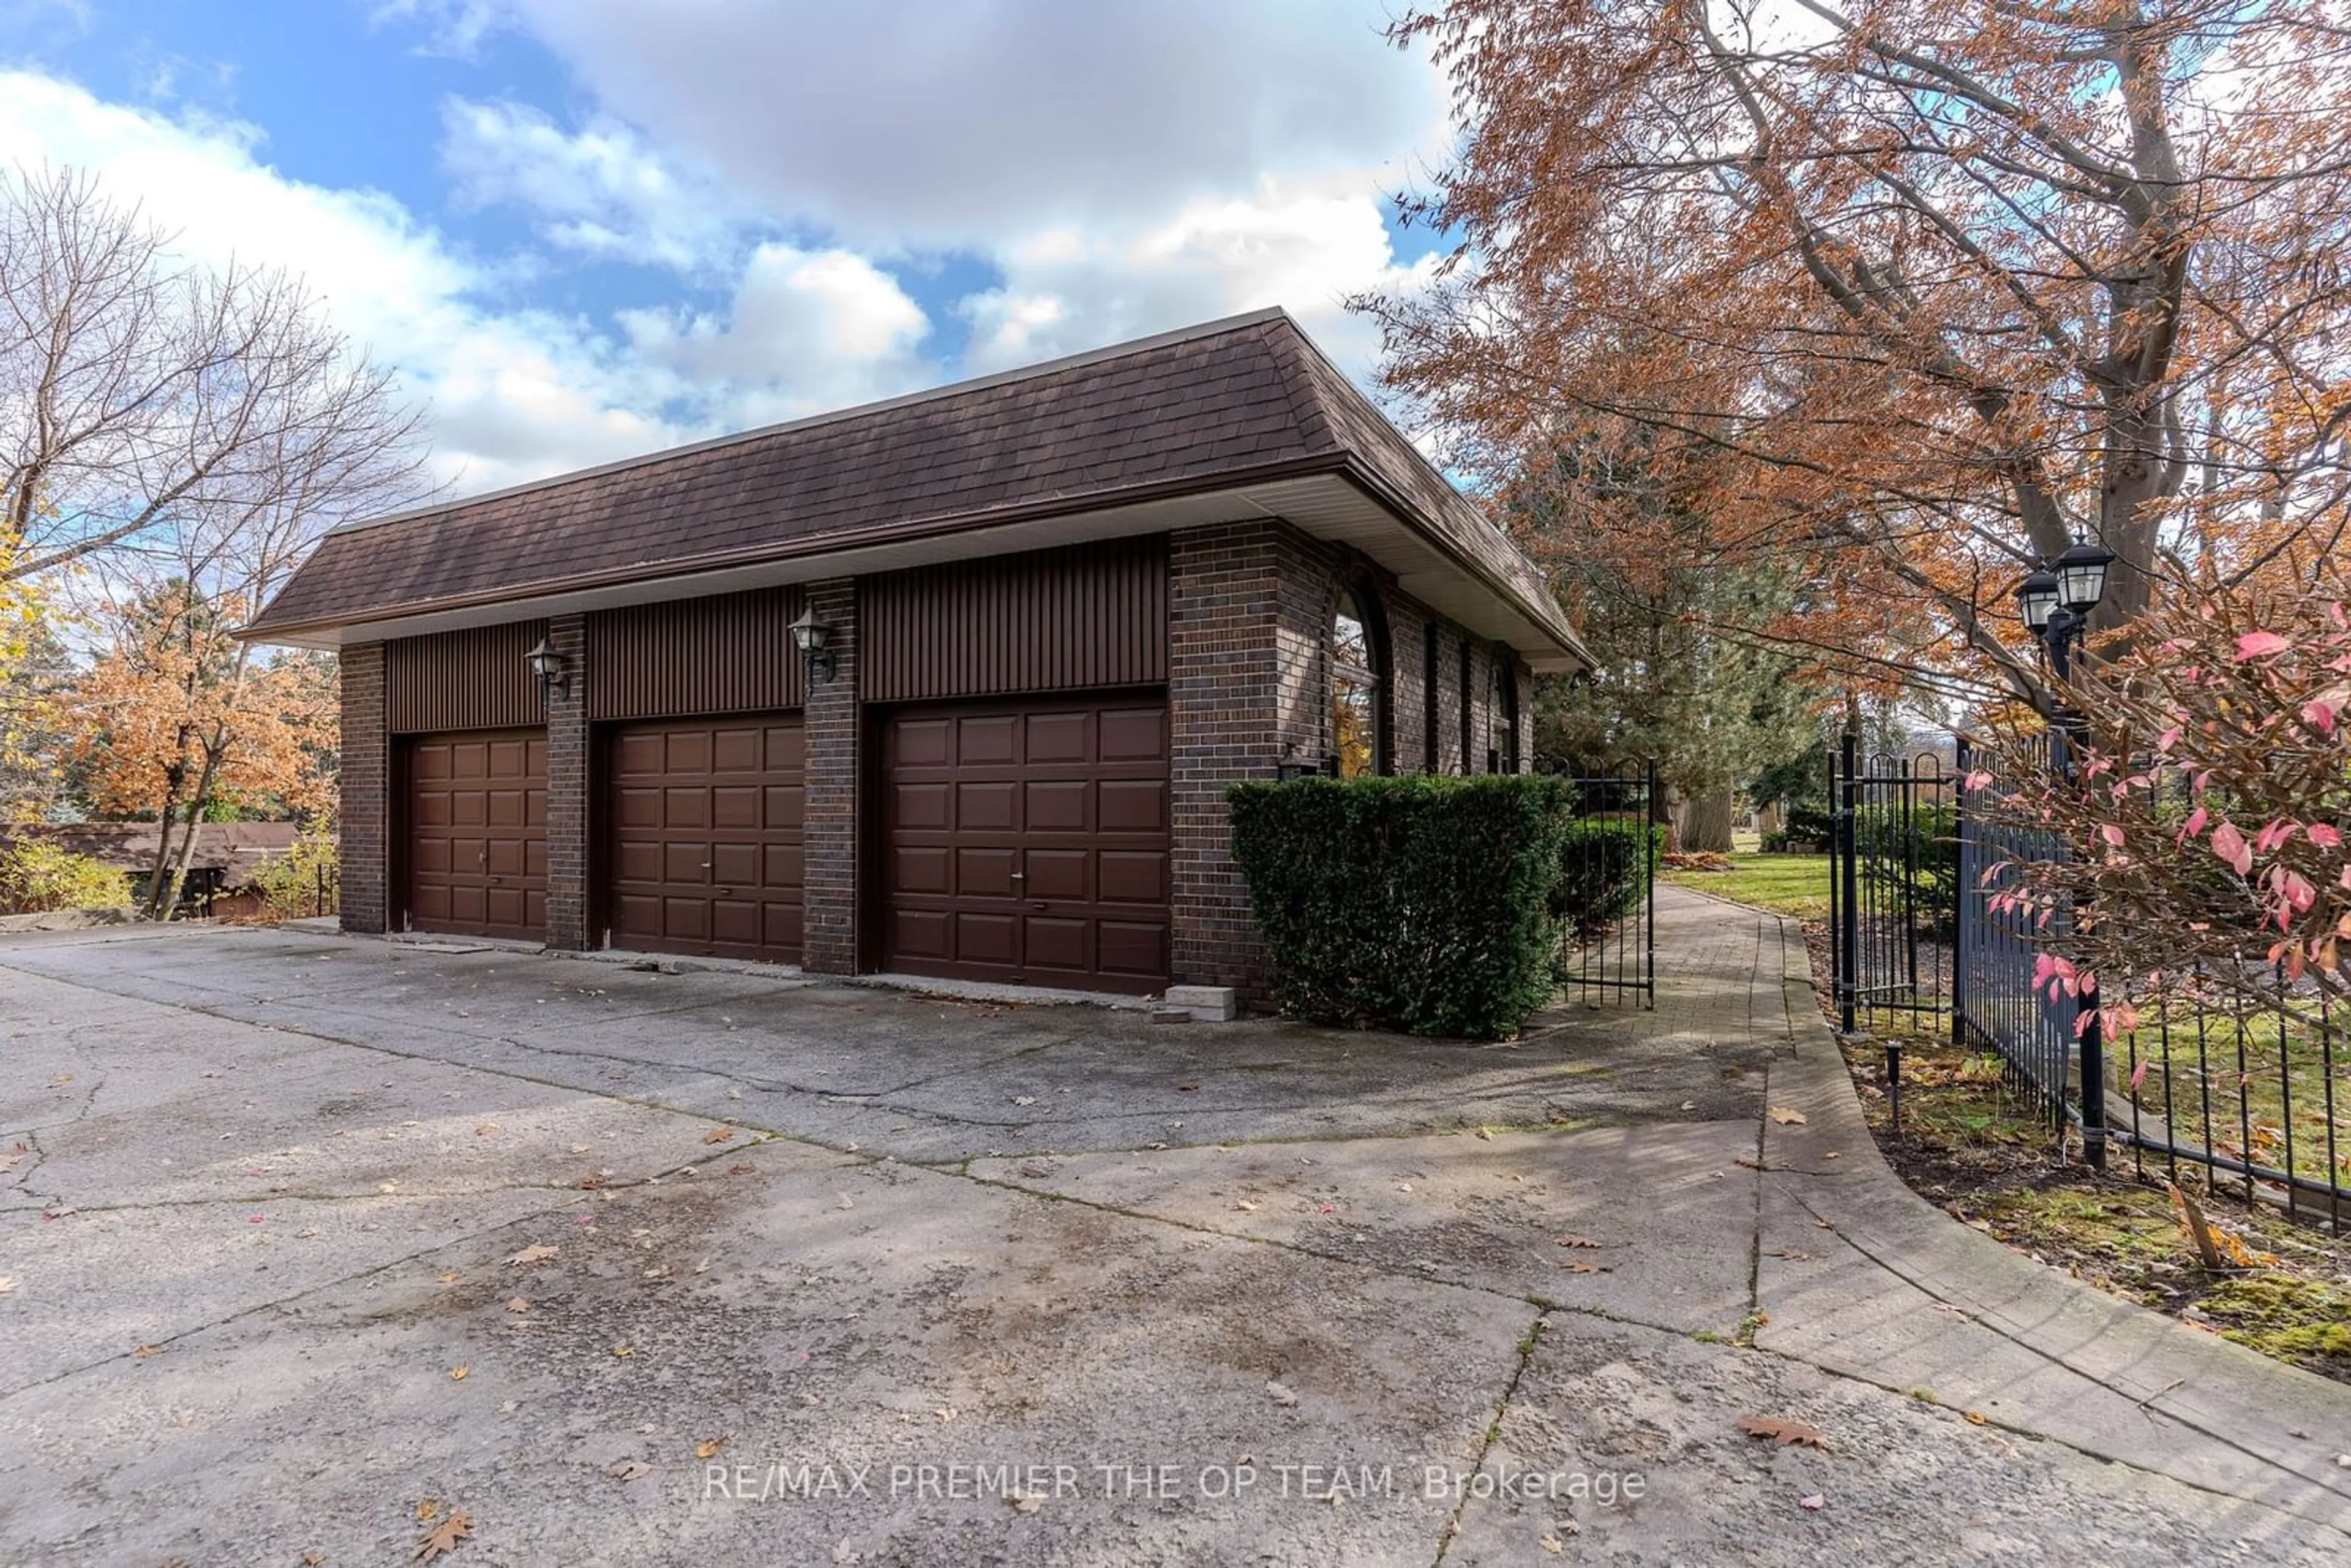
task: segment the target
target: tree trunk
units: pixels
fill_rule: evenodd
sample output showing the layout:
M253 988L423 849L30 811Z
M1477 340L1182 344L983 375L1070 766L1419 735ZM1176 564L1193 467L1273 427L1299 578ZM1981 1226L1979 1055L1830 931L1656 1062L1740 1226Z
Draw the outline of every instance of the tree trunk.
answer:
M1680 848L1686 852L1729 852L1731 848L1736 800L1733 789L1725 787L1686 798L1680 816Z

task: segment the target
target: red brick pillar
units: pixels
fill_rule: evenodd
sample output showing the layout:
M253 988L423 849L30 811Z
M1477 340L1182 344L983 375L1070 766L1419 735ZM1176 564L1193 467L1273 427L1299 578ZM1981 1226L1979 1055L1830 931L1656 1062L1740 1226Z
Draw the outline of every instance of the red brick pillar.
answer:
M341 928L350 933L382 934L388 927L390 746L387 726L384 644L370 643L345 646L340 651L340 744L339 849Z
M857 972L859 956L859 778L862 739L858 697L858 608L853 579L839 579L807 585L805 603L831 630L828 643L836 668L830 679L820 679L812 670L805 676L804 915L803 967L811 973L849 974Z
M550 689L546 695L548 791L546 808L547 903L547 945L551 948L577 951L598 945L589 927L590 803L589 732L586 716L585 622L582 614L552 617L548 623L547 642L569 673L569 683Z

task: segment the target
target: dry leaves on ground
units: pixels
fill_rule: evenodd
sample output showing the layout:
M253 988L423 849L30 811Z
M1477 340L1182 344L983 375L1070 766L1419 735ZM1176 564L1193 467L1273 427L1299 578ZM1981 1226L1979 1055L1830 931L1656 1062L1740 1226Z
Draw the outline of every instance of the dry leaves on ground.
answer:
M1828 1447L1825 1433L1803 1422L1781 1417L1755 1416L1741 1418L1738 1424L1740 1430L1753 1437L1771 1439L1778 1447L1801 1445L1826 1450Z
M735 1134L732 1128L718 1128L705 1135L703 1142L706 1145L716 1145L730 1140Z
M1278 1381L1269 1381L1266 1385L1266 1392L1275 1404L1287 1407L1295 1406L1299 1403L1297 1395L1283 1384Z
M1804 1113L1792 1108L1782 1106L1770 1107L1767 1113L1773 1122L1784 1125L1795 1125L1807 1124L1808 1119Z
M723 1437L697 1442L694 1450L697 1459L707 1460L715 1457L726 1448L728 1438Z
M530 1265L554 1259L559 1255L559 1247L549 1244L536 1244L526 1248L506 1260L507 1263L512 1266Z
M455 1550L457 1543L472 1534L471 1516L464 1512L455 1512L432 1530L423 1537L412 1559L413 1562L428 1562Z
M506 1304L505 1310L511 1313L520 1313L528 1312L531 1304L528 1299L517 1296L509 1300Z

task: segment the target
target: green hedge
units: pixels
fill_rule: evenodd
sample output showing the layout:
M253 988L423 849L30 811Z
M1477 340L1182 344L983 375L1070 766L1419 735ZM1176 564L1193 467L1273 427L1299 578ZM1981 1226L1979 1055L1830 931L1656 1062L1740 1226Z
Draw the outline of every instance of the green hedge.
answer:
M1552 914L1566 933L1590 937L1633 911L1645 900L1663 830L1637 819L1590 818L1569 822L1562 832L1561 874L1552 896Z
M1423 1034L1488 1040L1510 1035L1552 995L1552 962L1565 906L1562 873L1572 831L1572 785L1538 775L1462 778L1409 777L1235 783L1228 789L1234 848L1269 954L1274 996L1285 1011L1316 1021L1388 1024Z

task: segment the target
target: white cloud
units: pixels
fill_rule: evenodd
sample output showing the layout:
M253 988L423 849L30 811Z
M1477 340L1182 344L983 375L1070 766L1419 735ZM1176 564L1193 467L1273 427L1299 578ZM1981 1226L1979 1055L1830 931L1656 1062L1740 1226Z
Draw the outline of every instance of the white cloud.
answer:
M644 129L659 145L706 163L746 196L860 249L990 249L1054 225L1119 226L1157 221L1188 201L1248 193L1263 173L1384 165L1391 181L1407 176L1407 159L1443 145L1442 83L1426 64L1385 45L1379 0L1194 0L1183 5L1102 4L1100 0L932 0L927 4L839 5L834 0L708 0L652 6L632 0L510 0L515 15L568 64L607 111Z
M627 346L592 321L505 303L513 268L470 256L381 192L331 189L290 179L262 161L259 128L105 103L72 83L21 71L0 73L0 140L28 164L71 165L98 172L110 195L140 204L190 259L216 266L232 258L279 266L308 279L338 326L431 403L436 466L462 494L601 462L771 417L778 405L824 404L844 388L899 383L925 373L910 351L923 327L919 312L884 275L841 253L758 252L739 290L731 325L672 319L667 353L653 352L643 336Z
M629 127L605 118L569 133L540 110L526 105L452 99L444 103L442 162L455 181L457 199L475 207L512 202L538 214L547 238L560 246L606 259L656 263L687 272L715 267L733 249L735 230L749 217L714 181L674 168Z
M966 366L976 371L998 369L1269 305L1283 305L1346 371L1366 374L1378 348L1376 329L1343 308L1344 297L1364 290L1409 292L1424 286L1436 263L1432 257L1409 266L1397 264L1383 219L1382 202L1368 171L1304 179L1264 178L1249 195L1196 200L1160 221L1089 233L1060 226L1010 245L998 258L1006 279L1000 287L967 298L960 307L973 326Z
M736 404L760 420L783 419L891 395L938 380L936 368L917 358L916 348L930 328L928 318L895 280L863 258L841 249L810 252L772 243L758 246L745 267L726 319L679 310L624 312L621 318L635 350L648 361L729 389Z

